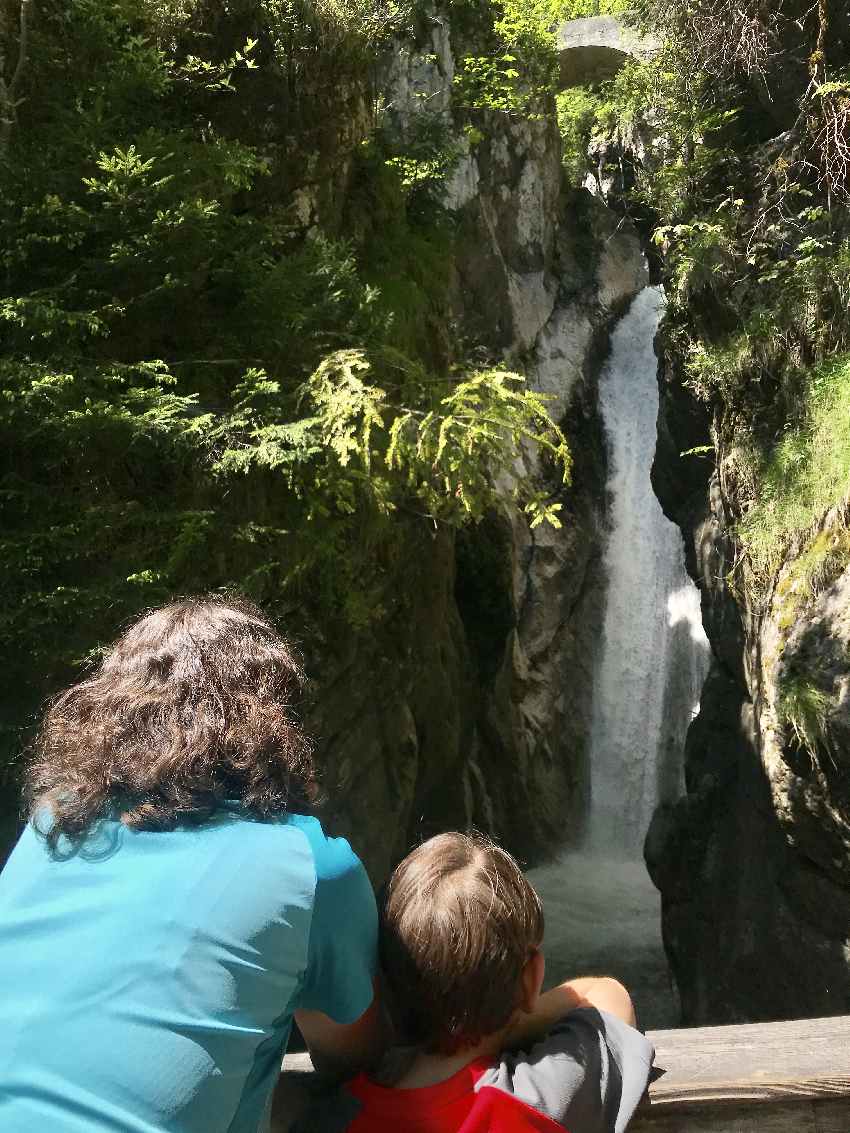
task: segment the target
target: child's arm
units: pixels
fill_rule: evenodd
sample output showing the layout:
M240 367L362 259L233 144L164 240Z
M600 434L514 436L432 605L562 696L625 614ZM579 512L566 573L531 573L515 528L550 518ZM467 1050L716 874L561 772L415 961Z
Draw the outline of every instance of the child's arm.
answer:
M570 981L540 997L534 1009L523 1017L508 1040L515 1049L503 1051L498 1062L476 1082L476 1091L491 1086L509 1094L550 1118L566 1130L582 1130L586 1133L623 1133L646 1090L654 1054L652 1043L631 1026L634 1016L627 991L613 979L597 978Z
M295 1019L309 1050L314 1069L324 1074L339 1077L347 1077L374 1064L387 1048L388 1033L380 1003L379 986L375 981L375 997L369 1008L352 1024L338 1024L322 1012L310 1010L296 1010Z
M563 1016L579 1007L594 1007L617 1017L633 1027L636 1023L635 1013L629 993L623 985L611 977L583 977L566 982L540 995L532 1013L525 1013L512 1025L507 1037L506 1045L511 1048L533 1042L543 1037Z

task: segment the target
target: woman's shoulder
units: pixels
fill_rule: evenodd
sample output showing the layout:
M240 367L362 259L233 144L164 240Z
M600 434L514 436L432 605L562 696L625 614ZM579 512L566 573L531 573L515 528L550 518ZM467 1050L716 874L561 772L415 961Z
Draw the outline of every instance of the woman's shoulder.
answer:
M301 831L308 841L314 860L317 878L331 880L355 872L363 871L362 863L345 837L330 837L325 831L319 819L313 815L290 814L287 818L287 824Z

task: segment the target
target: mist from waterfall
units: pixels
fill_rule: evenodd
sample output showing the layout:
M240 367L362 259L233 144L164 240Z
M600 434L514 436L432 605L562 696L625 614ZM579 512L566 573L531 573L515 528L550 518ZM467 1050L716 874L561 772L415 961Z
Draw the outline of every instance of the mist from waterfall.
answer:
M641 1017L651 1025L674 1025L676 1013L660 936L660 901L642 862L642 845L655 805L681 795L684 742L708 667L709 647L702 626L698 591L686 573L681 533L664 515L649 481L657 434L658 392L654 341L663 308L661 288L645 288L613 331L609 358L600 376L599 400L609 446L609 525L603 558L607 589L602 638L596 671L589 752L591 798L583 843L556 863L530 874L543 899L547 923L545 947L551 981L600 970L621 977L633 992Z

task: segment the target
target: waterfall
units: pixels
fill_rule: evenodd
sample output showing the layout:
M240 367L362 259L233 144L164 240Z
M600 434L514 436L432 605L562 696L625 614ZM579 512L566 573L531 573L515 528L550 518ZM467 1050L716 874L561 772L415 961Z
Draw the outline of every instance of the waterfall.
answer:
M676 1012L660 935L660 901L642 863L642 844L654 807L681 794L684 738L696 710L710 655L701 620L699 594L686 572L680 532L664 515L651 487L650 474L657 436L658 390L654 341L663 307L661 288L645 288L612 333L610 356L600 376L600 404L609 447L609 521L604 556L607 589L602 638L596 671L589 751L591 796L584 843L556 863L530 873L543 899L547 925L545 947L550 981L601 970L623 979L633 994L641 1021L648 1025L674 1025Z
M653 810L659 801L671 801L681 793L682 753L686 731L696 711L708 661L708 644L702 625L698 592L686 573L680 531L664 514L650 484L650 472L655 450L658 407L657 362L653 344L664 303L661 288L645 288L613 332L610 357L600 377L600 404L609 446L610 525L604 556L607 591L601 651L595 682L589 753L591 796L586 843L591 851L611 857L639 854Z

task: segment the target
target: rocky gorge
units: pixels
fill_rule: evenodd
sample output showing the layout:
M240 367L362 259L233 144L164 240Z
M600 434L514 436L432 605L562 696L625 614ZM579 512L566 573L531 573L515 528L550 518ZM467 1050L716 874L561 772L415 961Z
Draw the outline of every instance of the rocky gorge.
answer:
M832 293L846 247L846 197L831 202L829 232L811 278L804 253L811 214L801 208L794 237L782 245L792 201L830 192L824 175L807 181L799 162L814 170L826 160L806 134L830 108L821 101L809 107L805 90L819 90L818 55L804 61L805 36L819 30L824 65L845 66L850 46L846 12L830 6L812 25L793 4L774 27L776 36L758 82L739 60L728 71L709 63L716 85L732 84L741 109L727 141L739 215L733 228L718 224L719 248L707 256L717 283L709 283L694 260L685 266L670 246L661 268L676 308L662 332L661 409L653 483L665 511L684 532L690 571L701 591L704 625L712 647L712 666L685 750L686 795L677 804L659 808L646 839L646 860L662 895L664 936L687 1022L725 1022L847 1013L850 1002L850 780L848 776L848 605L847 504L850 479L845 442L849 419L842 381L848 306L846 289ZM778 225L761 244L761 227L775 214ZM699 227L706 215L695 209L687 221Z
M846 1012L850 998L850 876L846 756L849 706L847 499L837 501L790 542L758 587L742 562L737 526L758 491L734 416L755 411L732 400L722 409L708 407L689 388L674 338L662 331L659 440L652 480L665 511L682 529L691 574L699 586L713 662L684 752L686 793L679 803L664 803L655 815L645 844L649 872L662 894L664 939L687 1023L728 1022ZM587 740L598 653L590 647L600 625L605 583L598 570L606 504L600 491L605 448L599 432L595 379L611 318L647 280L635 232L618 207L616 177L593 196L558 193L553 157L558 143L540 123L512 130L514 141L494 143L500 127L492 122L484 151L464 158L449 191L466 222L480 226L472 262L458 261L466 308L482 341L499 341L512 352L533 347L530 379L555 396L555 412L564 410L579 468L567 532L547 532L544 544L514 516L510 539L513 581L506 607L508 629L493 683L477 690L479 713L465 770L465 818L491 829L532 859L580 831L589 791ZM788 683L812 687L811 731L787 710ZM489 285L498 278L502 298L474 288L484 261ZM517 242L535 215L536 240ZM548 169L549 191L528 192ZM715 440L714 457L700 449L709 435ZM489 327L481 318L484 310L500 313ZM510 776L518 769L520 808ZM577 419L592 426L574 433ZM603 165L597 148L590 164Z
M689 733L685 754L687 793L683 800L656 813L646 843L647 863L663 898L665 940L682 995L685 1020L717 1022L845 1013L850 995L848 936L850 932L850 839L846 761L848 655L848 564L839 549L846 538L846 502L827 511L813 528L789 545L768 579L765 598L736 585L734 526L752 497L733 438L719 444L715 464L679 455L708 433L709 421L668 370L662 382L663 403L654 478L660 500L689 539L689 563L702 592L704 620L714 659L703 694L700 714ZM824 695L822 731L815 739L797 733L776 711L788 674L806 675ZM801 581L814 549L829 561L814 592Z
M177 593L238 586L268 608L302 646L311 685L304 712L323 770L325 824L352 839L377 886L411 845L442 828L477 826L559 884L558 855L579 845L592 813L594 768L646 712L638 689L614 744L598 716L618 696L616 667L599 694L607 609L630 627L642 599L659 594L656 629L670 629L669 593L681 586L679 558L658 588L646 525L630 532L615 554L633 589L612 599L608 558L615 519L614 446L599 387L616 340L621 380L658 373L659 410L652 484L699 592L712 663L683 750L677 722L663 768L636 769L649 785L628 843L629 870L602 868L598 837L582 851L583 902L606 871L634 899L646 807L659 800L643 849L660 898L663 941L686 1023L745 1021L850 1012L850 346L850 232L833 150L825 168L805 137L848 128L850 35L846 12L789 3L766 30L755 7L741 24L710 6L639 3L639 23L587 16L581 4L515 8L487 2L417 4L384 35L368 38L385 9L369 9L354 50L337 12L252 2L228 7L191 2L104 13L85 7L95 60L78 75L63 13L48 6L28 65L37 68L7 143L28 178L8 163L8 297L3 298L5 571L9 595L0 620L9 686L0 691L4 841L10 845L19 819L20 751L43 699L91 664L124 619ZM465 375L503 368L525 377L569 442L569 484L538 445L518 442L473 520L453 521L468 485L434 460L391 481L391 434L368 449L397 398L419 390L410 418L428 419L430 385L449 391ZM694 699L689 668L647 631L625 661L656 681L653 715ZM561 525L537 521L512 491L521 480L558 503ZM64 86L74 119L38 166ZM344 381L319 409L315 380L337 358ZM616 830L619 765L605 772L609 826ZM624 434L654 399L621 411ZM619 333L630 309L641 327L639 341Z
M600 560L605 517L605 450L596 392L610 326L649 278L638 234L600 201L563 184L553 104L548 116L525 121L482 110L476 118L481 137L473 147L459 131L460 155L445 185L445 204L456 226L451 314L481 357L503 357L549 398L550 413L565 426L575 460L562 529L530 528L526 518L509 505L469 532L419 535L414 554L418 560L404 612L383 627L376 641L352 638L335 644L316 661L316 707L308 722L320 741L334 825L354 838L374 878L381 879L413 841L447 827L475 825L496 835L527 861L539 861L579 834L589 790L587 750L595 653L604 594ZM418 114L436 115L451 127L454 62L450 10L429 12L423 41L395 52L384 81L392 130L414 131ZM306 189L297 189L309 215L316 215Z

